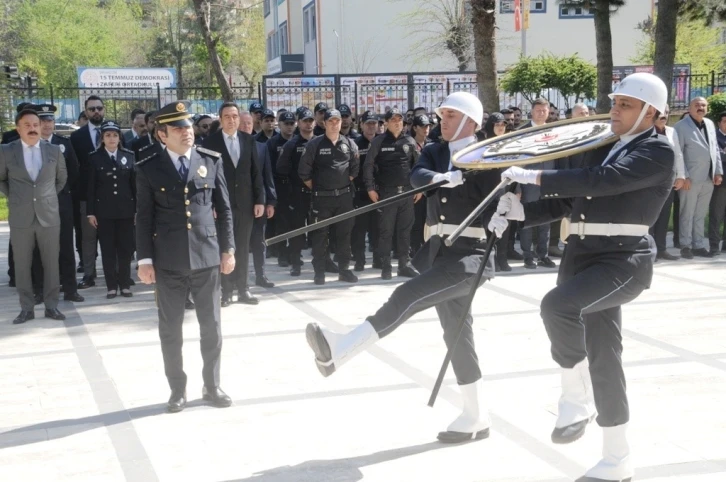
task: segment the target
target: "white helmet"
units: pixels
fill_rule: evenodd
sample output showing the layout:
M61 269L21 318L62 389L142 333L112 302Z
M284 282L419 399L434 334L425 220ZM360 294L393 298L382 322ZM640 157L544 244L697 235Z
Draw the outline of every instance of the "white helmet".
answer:
M483 107L481 101L473 94L466 92L454 92L447 97L435 111L438 116L442 118L441 111L443 109L450 109L458 111L474 121L477 125L477 129L481 129L483 114Z
M635 73L626 77L616 86L612 94L609 94L610 99L614 99L617 94L634 98L654 107L661 113L665 112L668 101L667 89L665 83L658 77L649 73Z

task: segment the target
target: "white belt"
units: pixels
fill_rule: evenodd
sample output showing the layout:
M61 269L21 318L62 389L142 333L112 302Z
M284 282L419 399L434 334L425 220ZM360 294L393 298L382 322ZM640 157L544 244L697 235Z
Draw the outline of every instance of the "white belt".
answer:
M566 218L562 220L561 229L561 240L566 240L570 234L577 235L582 239L586 236L634 236L641 237L647 235L649 231L648 225L628 224L602 223L586 223L583 221L578 222L573 226L569 219Z
M424 239L427 240L433 235L443 236L452 234L458 227L458 225L440 223L433 226L427 225L424 226ZM484 228L480 227L466 227L463 231L460 236L479 240L480 239L486 239L486 232Z

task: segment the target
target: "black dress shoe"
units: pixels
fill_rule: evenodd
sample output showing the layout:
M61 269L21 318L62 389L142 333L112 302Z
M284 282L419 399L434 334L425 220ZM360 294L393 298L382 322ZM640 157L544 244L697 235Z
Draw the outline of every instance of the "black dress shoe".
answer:
M195 304L192 300L188 299L185 302L185 310L194 310L195 308Z
M64 295L64 301L78 302L82 302L86 299L76 292L73 293L67 294Z
M529 258L524 260L524 267L528 269L535 269L537 268L537 264L531 258L530 260Z
M505 257L496 260L496 270L498 271L507 272L512 271L512 269Z
M275 284L269 281L266 277L267 276L261 275L263 276L257 276L255 285L265 288L272 288L276 285Z
M61 313L58 309L47 309L46 307L45 311L45 315L44 313L45 318L48 318L56 320L64 320L66 319L65 315Z
M232 404L232 400L220 387L208 388L205 386L203 389L202 396L203 400L207 401L216 407L223 408L228 407Z
M325 275L323 274L321 275L315 275L314 278L314 284L319 285L324 285L326 281Z
M34 312L32 311L26 311L24 310L20 312L20 314L13 320L12 324L22 324L26 322L35 318L34 316Z
M410 278L414 278L420 274L416 269L411 266L407 265L405 266L399 267L397 271L397 276L405 277Z
M289 265L289 264L288 260L283 257L279 257L278 260L278 266L281 267L288 267Z
M354 267L354 271L359 272L363 271L365 268L365 262L363 261L356 261Z
M692 251L694 256L706 258L712 258L713 256L710 251L704 248L698 248L700 249L695 249Z
M347 269L345 269L340 272L338 279L343 282L354 283L358 282L358 277L354 275L352 271Z
M84 277L80 283L77 285L78 289L86 289L95 286L95 280L92 278L88 278Z
M117 291L108 291L106 297L108 299L113 299L117 297Z
M259 305L259 299L253 296L248 290L244 290L239 292L238 297L238 303L246 304L251 305Z
M555 427L551 435L552 442L556 444L568 444L579 440L584 434L589 423L596 417L592 416L593 417L559 428Z
M221 307L223 308L231 306L233 303L233 299L232 295L224 295L222 296Z
M168 412L173 413L180 412L186 407L187 399L185 390L173 390L170 397L168 402L167 407Z
M488 439L490 430L487 427L486 429L473 433L454 432L450 431L440 432L437 437L438 440L443 443L456 444L476 440Z
M537 266L541 266L549 268L555 268L558 266L548 257L547 257L540 259L537 264L539 265Z
M290 271L290 276L297 277L301 275L301 267L299 266L293 266Z
M84 268L82 262L79 262L77 269L77 273L82 273L84 272Z
M659 259L671 261L679 260L680 258L681 257L677 256L671 254L666 251L659 251L656 256L657 259Z
M685 259L693 259L694 257L693 253L690 248L686 247L685 247L681 249L681 257Z
M8 285L8 286L12 288L16 287L16 283L14 279L10 279Z
M35 305L39 305L43 303L44 302L43 295L38 293L34 295L34 301Z
M325 272L329 273L338 274L339 272L339 268L337 264L331 259L330 258L326 258L325 265Z
M515 250L512 250L507 252L507 259L516 261L520 261L524 259L524 256Z
M122 289L121 292L121 296L124 297L128 298L133 297L133 292L132 292L128 289Z

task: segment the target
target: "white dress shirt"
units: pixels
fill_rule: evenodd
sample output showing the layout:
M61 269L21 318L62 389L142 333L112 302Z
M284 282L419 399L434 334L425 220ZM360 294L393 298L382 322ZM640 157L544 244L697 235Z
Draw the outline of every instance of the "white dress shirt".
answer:
M187 170L191 166L189 165L191 156L191 148L183 154L179 154L170 150L165 148L166 151L169 155L174 165L176 171L178 172L181 166L179 159L182 155L186 156L187 160ZM145 258L138 261L138 265L144 265L149 264L149 265L153 264L153 260L150 258Z
M36 180L42 167L42 156L40 150L40 144L39 142L32 146L27 144L21 140L23 148L23 154L25 167L29 174L30 178L34 181Z
M453 166L452 161L455 154L471 144L476 141L476 136L470 136L450 142L448 145L450 152L450 159L449 166L448 170L452 170Z

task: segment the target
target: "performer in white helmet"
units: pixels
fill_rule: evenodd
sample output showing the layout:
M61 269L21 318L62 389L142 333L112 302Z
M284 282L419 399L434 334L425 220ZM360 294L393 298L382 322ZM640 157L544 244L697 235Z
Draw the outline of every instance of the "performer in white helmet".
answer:
M525 205L525 226L541 224L568 217L572 220L566 248L559 272L558 286L547 294L541 302L541 315L550 340L553 359L562 367L562 390L552 441L556 443L571 443L582 436L588 423L596 416L603 431L602 459L577 482L612 481L630 481L634 473L626 434L629 418L626 384L622 364L622 332L621 305L636 299L651 284L655 246L647 231L655 223L673 184L674 153L668 142L660 137L654 129L654 123L667 106L667 90L665 84L653 74L638 73L626 77L612 94L611 129L621 137L614 147L592 151L585 165L595 167L558 171L533 171L515 167L507 169L501 176L519 183L539 184L543 200ZM506 206L497 211L506 212Z
M494 206L464 232L451 247L445 247L444 240L500 182L500 170L479 171L464 178L462 171L453 167L450 161L454 153L476 142L475 133L480 127L483 111L482 103L473 94L459 92L449 95L436 111L441 118L443 142L425 146L411 174L411 184L416 187L445 180L450 181L437 190L427 192L427 229L430 237L412 261L421 274L396 288L387 302L364 322L345 334L333 333L312 322L306 329L307 341L314 352L318 369L326 377L420 311L435 307L438 313L448 348L456 342L458 323L468 306L467 297L483 257L482 251L477 249L494 210ZM481 374L475 349L471 314L468 310L465 324L452 358L452 365L463 399L463 412L438 438L441 442L456 443L488 437L491 421L483 402ZM500 236L507 226L507 220L499 216L490 228ZM494 257L492 253L482 281L494 277Z

